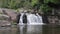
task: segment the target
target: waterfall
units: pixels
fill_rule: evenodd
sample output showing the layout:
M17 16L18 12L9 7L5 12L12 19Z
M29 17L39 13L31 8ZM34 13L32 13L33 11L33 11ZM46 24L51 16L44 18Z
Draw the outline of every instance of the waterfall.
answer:
M25 13L21 13L20 20L19 19L19 24L23 24L23 19L22 18L24 14Z
M42 17L43 16L41 16L37 13L36 15L34 14L29 13L31 14L27 13L26 13L27 19L27 24L43 24ZM25 24L23 22L23 18L22 18L24 14L25 13L21 13L21 18L20 16L19 24Z

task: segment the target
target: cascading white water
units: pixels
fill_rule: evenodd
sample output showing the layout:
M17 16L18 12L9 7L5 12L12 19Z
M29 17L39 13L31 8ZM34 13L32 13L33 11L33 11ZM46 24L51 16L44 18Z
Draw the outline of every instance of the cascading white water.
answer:
M29 24L43 24L42 17L40 15L36 14L37 15L33 14L29 14L27 15L28 23Z
M38 12L35 16L35 14L32 14L26 13L27 19L27 24L43 24L42 18L39 14L38 16ZM21 13L21 15L20 19L19 24L24 24L23 21L22 16L23 18L24 13Z
M22 18L24 14L25 13L21 13L20 20L19 19L19 24L23 24L23 19Z

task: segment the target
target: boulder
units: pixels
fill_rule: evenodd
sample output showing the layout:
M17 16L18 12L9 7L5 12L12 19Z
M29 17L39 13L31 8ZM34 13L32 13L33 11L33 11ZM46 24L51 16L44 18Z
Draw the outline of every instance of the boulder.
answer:
M5 9L3 13L11 17L11 18L14 22L16 19L17 14L15 10L9 9Z
M0 9L0 14L3 14L2 9Z
M0 20L0 26L11 26L11 22L4 20Z
M10 16L2 14L0 14L0 20L11 20Z

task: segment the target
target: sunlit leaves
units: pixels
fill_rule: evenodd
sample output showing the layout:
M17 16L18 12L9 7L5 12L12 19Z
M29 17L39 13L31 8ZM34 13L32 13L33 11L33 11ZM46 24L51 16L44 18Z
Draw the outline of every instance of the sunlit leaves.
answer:
M32 0L31 5L32 3L32 6L38 3L38 0Z

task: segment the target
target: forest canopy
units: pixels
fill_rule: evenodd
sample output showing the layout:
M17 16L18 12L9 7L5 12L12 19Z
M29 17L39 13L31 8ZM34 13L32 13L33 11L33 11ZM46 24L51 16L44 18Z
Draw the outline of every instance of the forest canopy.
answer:
M26 8L39 10L40 9L44 12L50 11L54 8L60 8L60 0L0 0L0 7L2 8L6 8L15 9L22 8L26 7Z

